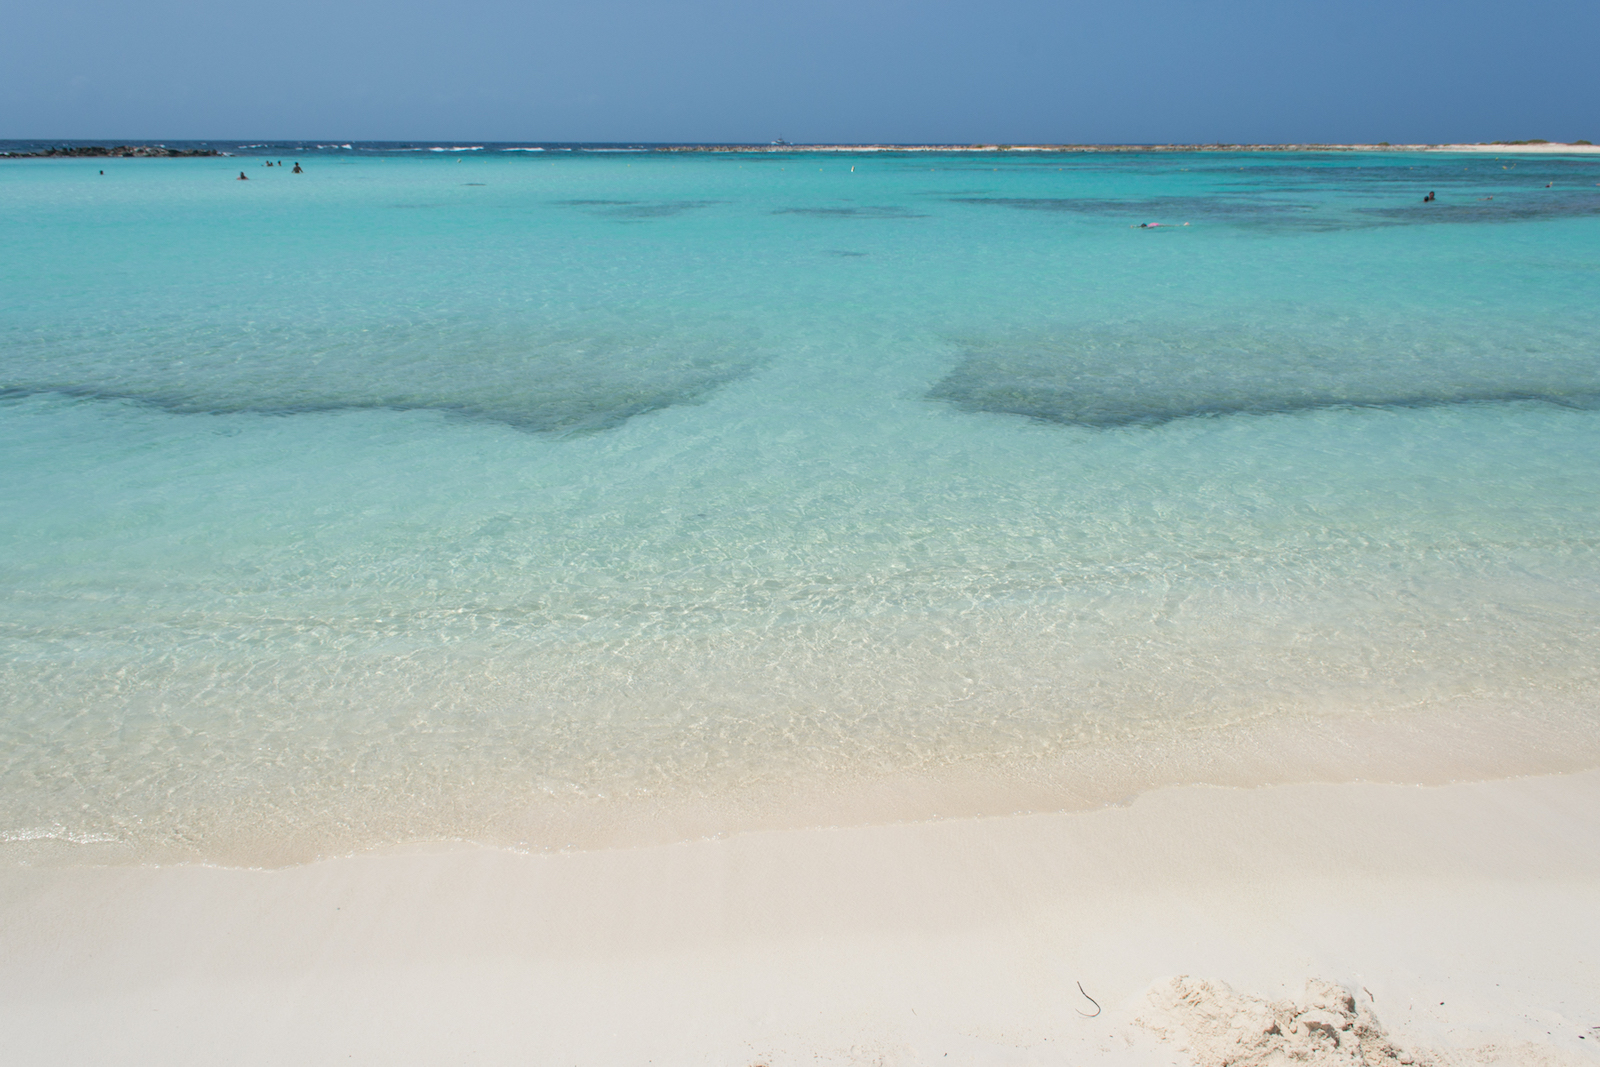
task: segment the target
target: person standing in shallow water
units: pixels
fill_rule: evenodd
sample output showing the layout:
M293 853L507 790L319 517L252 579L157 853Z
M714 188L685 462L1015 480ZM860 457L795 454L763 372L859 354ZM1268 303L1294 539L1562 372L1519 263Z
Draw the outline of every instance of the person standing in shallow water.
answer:
M293 168L292 173L298 174L303 173L300 163L296 161Z

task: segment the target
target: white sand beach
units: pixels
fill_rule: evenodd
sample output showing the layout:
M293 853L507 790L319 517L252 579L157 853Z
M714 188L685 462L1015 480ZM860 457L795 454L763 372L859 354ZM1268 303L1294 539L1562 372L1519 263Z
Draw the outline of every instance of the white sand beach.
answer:
M1600 154L1600 146L1589 144L1559 143L1552 142L1532 144L1457 144L1422 146L1429 151L1484 153L1498 155L1527 154L1535 155L1546 154L1576 155Z
M106 867L10 868L0 876L0 1055L7 1064L923 1064L1183 1064L1297 1062L1581 1064L1600 1062L1600 770L1432 787L1358 783L1162 789L1101 811L763 833L663 846L541 855L461 847L337 859L277 870Z

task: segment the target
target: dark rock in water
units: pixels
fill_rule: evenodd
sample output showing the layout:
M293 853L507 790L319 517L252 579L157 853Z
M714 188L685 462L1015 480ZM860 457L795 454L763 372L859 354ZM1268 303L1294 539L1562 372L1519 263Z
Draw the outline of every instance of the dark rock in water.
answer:
M4 158L159 158L182 157L214 157L223 155L220 151L213 149L175 149L160 145L128 145L112 146L90 145L85 146L53 147L35 152L0 153Z

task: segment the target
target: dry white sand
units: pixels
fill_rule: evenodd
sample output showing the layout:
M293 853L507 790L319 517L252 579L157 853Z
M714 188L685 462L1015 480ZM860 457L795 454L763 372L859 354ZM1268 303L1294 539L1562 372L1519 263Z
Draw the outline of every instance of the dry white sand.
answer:
M1167 788L1101 811L830 830L773 831L667 846L543 856L467 848L352 857L273 871L191 867L12 868L0 872L0 1063L22 1064L1110 1064L1427 1063L1600 1064L1600 770L1568 775L1429 787L1363 784Z
M1528 154L1600 154L1600 146L1552 142L1543 144L1523 144L1519 145L1503 144L1454 144L1427 146L1421 146L1430 151L1485 153L1497 155Z

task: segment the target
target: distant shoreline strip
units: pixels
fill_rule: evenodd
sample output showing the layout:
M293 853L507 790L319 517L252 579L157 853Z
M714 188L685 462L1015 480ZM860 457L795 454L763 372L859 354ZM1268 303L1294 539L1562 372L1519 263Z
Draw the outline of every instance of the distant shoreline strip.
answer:
M885 144L690 145L653 146L640 151L764 153L868 152L981 153L1031 152L1046 153L1130 153L1153 152L1189 153L1198 152L1446 152L1542 154L1600 154L1600 146L1585 143L1517 142L1512 143L1454 144L1332 144L1310 143L1284 144L1039 144L907 145Z
M364 150L382 152L528 152L565 151L578 153L839 154L883 153L974 154L1039 153L1053 154L1138 153L1479 153L1541 155L1600 155L1600 147L1586 142L1521 141L1517 142L1427 144L1344 144L1320 143L1258 144L1219 143L1189 144L890 144L886 143L780 144L707 143L610 145L552 143L538 146L486 143L482 145L438 147L376 142L363 146ZM216 148L179 149L160 144L89 145L65 143L30 151L0 151L0 158L162 158L231 156L231 152ZM238 145L229 147L251 150L270 147L285 154L331 148L350 150L351 145Z

